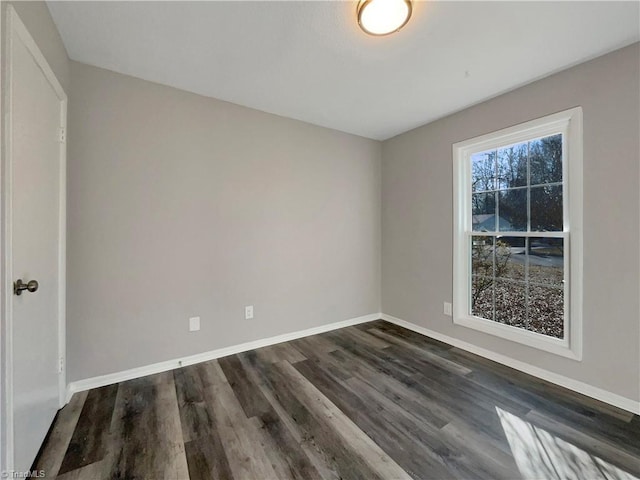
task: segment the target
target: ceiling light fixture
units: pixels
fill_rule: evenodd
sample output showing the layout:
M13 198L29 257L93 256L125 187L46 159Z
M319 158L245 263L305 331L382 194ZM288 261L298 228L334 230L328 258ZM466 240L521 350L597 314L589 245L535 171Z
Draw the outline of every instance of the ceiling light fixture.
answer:
M412 5L411 0L360 0L357 7L357 15L358 23L362 30L368 34L378 36L384 36L399 31L409 21L412 11Z

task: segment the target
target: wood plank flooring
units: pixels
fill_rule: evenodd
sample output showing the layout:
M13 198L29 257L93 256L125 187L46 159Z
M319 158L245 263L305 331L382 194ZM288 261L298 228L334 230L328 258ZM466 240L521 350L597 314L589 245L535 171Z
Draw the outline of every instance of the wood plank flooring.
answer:
M640 417L631 414L388 323L375 321L76 394L58 415L34 467L59 480L98 479L364 479L594 479L629 480L640 477Z

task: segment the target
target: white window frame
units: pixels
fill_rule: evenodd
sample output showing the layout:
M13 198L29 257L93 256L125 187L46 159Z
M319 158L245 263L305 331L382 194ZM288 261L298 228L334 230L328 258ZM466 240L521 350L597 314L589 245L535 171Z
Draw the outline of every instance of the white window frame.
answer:
M453 149L453 201L454 221L453 246L453 323L459 325L576 360L582 360L582 317L583 235L582 222L583 212L582 107L577 107L454 144ZM565 244L564 266L566 283L564 305L564 338L560 339L471 315L470 301L471 297L471 268L470 243L473 234L471 222L471 155L481 152L559 133L563 135L563 207L564 225L562 234ZM544 237L545 232L517 232L523 236Z

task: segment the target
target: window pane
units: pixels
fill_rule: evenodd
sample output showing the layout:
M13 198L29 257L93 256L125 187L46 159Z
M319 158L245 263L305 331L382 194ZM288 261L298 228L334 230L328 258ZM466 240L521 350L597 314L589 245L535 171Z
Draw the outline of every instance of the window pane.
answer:
M495 266L496 278L512 279L521 281L525 281L525 263L526 257L525 238L521 237L499 237L496 241L496 248L495 257L496 261Z
M531 231L563 231L563 209L562 186L543 186L541 187L535 187L531 188Z
M501 323L516 327L522 328L526 328L526 285L521 282L495 280L495 321Z
M563 287L564 269L564 240L560 238L537 238L533 237L529 239L529 246L527 258L528 262L529 281L535 283L550 285L561 288Z
M494 237L473 236L471 239L472 289L471 300L471 314L488 319L493 320L493 303L494 289L493 285L494 251Z
M519 189L511 189L498 192L499 203L498 207L499 215L499 231L526 231L527 227L527 188L521 188Z
M496 217L495 213L496 207L495 196L495 192L490 193L472 194L472 231L496 231Z
M495 165L496 151L489 151L474 154L471 158L472 170L472 191L480 191L495 190Z
M543 287L535 285L529 285L528 308L528 330L542 334L558 338L564 338L564 289Z
M504 189L527 185L527 167L528 147L526 142L503 148L497 150L497 179L498 189Z
M530 184L532 185L557 182L562 182L562 134L556 135L536 140L529 142L530 154L530 175L531 179Z
M494 287L494 283L492 278L488 277L472 276L472 287L471 310L471 315L477 316L485 319L492 320L494 319L493 307Z
M487 276L485 277L493 278L494 253L494 238L492 237L473 236L472 239L471 251L472 269L472 275Z

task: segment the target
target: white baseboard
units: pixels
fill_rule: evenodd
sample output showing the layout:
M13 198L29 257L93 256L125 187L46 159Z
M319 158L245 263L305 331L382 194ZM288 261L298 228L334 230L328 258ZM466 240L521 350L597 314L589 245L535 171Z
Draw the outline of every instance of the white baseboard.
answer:
M386 314L382 314L382 319L434 339L515 369L590 397L630 412L640 415L640 401L627 398L602 389L531 365L477 346L461 340L442 334Z
M163 372L186 366L271 345L297 339L383 318L381 312L367 315L307 329L249 342L176 359L169 360L149 365L72 382L68 385L66 400L67 404L71 397L75 393L149 375Z
M640 415L640 402L570 378L531 365L452 337L428 329L387 314L375 313L342 321L232 346L185 357L166 361L100 376L72 382L67 386L67 403L74 393L83 391L174 369L279 343L380 319L393 323L426 336L523 372L617 407Z

